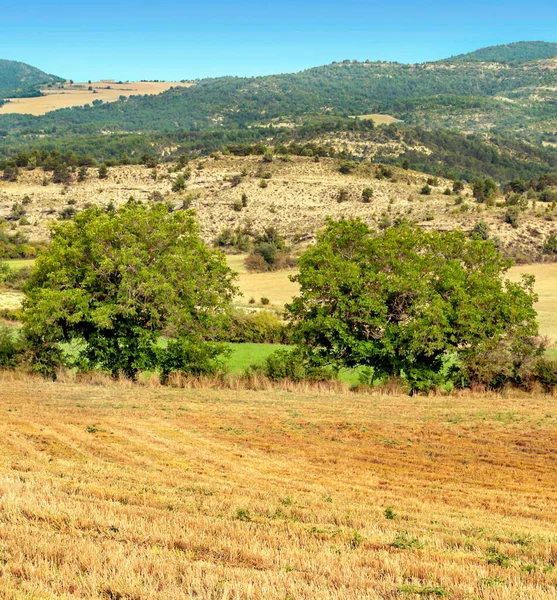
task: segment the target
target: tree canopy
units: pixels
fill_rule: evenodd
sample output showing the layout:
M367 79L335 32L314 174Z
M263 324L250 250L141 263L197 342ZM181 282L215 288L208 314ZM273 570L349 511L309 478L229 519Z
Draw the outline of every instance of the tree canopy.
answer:
M164 376L175 370L194 372L208 369L223 348L202 341L219 330L226 309L235 291L233 274L227 267L224 255L206 247L199 235L198 227L190 211L171 212L164 204L143 205L131 202L116 211L104 211L96 207L80 212L72 221L51 225L52 244L38 259L25 293L24 310L24 330L36 369L48 372L54 368L61 354L60 343L72 344L76 355L75 364L84 369L100 368L116 375L121 373L134 378L141 369L160 370ZM163 336L168 336L168 343L160 341Z
M300 283L300 295L287 308L293 322L294 338L315 366L354 367L363 365L373 367L377 378L392 375L405 378L414 390L426 390L445 379L448 365L453 365L462 383L480 382L495 386L502 378L520 377L520 369L526 359L541 352L534 306L533 277L525 277L521 283L512 283L503 277L512 263L503 258L492 242L460 232L428 232L407 224L378 233L359 220L330 221L313 246L299 260L300 273L294 278Z

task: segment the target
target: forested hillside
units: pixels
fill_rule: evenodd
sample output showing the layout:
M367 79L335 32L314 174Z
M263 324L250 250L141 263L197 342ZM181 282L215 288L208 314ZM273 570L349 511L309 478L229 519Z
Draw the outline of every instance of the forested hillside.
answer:
M514 62L521 62L539 60L557 56L557 44L550 42L539 42L518 42L507 44L482 48L472 52L452 57L449 61L461 61L465 62L472 61L495 62L505 63Z
M296 73L249 78L231 77L197 80L191 87L176 87L156 96L134 96L108 104L97 100L91 105L60 110L39 117L20 114L0 115L0 156L8 157L24 149L71 151L100 160L119 160L124 154L135 163L146 153L163 156L224 151L231 145L263 143L272 145L311 140L327 144L348 157L377 155L387 162L407 160L411 166L430 172L454 173L464 178L489 175L503 181L517 176L529 178L557 169L557 57L557 43L525 42L488 48L436 63L410 64L346 60ZM395 126L373 128L371 114L389 114L402 122ZM401 147L385 150L383 138Z
M0 59L0 103L4 98L13 97L26 97L40 95L39 86L65 81L62 78L48 74L34 67L21 62Z

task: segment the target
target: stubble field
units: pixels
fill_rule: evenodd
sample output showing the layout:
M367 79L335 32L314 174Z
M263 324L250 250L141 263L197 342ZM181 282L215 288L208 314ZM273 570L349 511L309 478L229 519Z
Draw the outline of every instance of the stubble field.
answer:
M557 416L554 397L515 394L420 397L377 395L295 393L145 388L124 385L100 386L53 383L4 375L1 382L0 457L0 589L7 600L30 598L176 599L180 598L351 599L447 598L464 599L554 599L557 595Z
M43 96L28 98L15 98L0 107L0 114L21 114L42 115L55 110L88 104L92 104L96 99L105 102L114 102L122 96L128 97L132 95L154 95L159 94L173 87L188 85L180 82L136 82L116 83L112 81L96 81L98 82L86 83L62 84L42 90Z

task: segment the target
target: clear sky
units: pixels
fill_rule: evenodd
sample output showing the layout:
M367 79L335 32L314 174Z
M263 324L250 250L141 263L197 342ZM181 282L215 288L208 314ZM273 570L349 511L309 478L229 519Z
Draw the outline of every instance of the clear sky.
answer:
M0 0L0 57L29 63L51 73L78 81L108 78L127 80L146 79L178 80L223 75L255 75L296 71L342 59L394 60L404 62L436 60L489 45L524 40L557 41L557 0L464 0L384 2L356 0L276 0L197 1L183 0L98 0L94 2L74 0Z

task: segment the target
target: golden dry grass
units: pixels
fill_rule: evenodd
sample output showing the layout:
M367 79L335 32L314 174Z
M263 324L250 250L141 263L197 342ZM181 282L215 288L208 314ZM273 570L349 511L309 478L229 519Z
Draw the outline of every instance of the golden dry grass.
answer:
M78 183L74 174L71 185L51 184L43 186L44 172L40 169L21 171L17 182L0 181L0 217L9 218L14 203L25 200L26 224L18 224L16 228L32 240L44 240L47 236L46 223L57 218L69 203L78 211L90 204L106 206L111 202L116 206L126 202L131 196L144 202L156 192L175 207L181 207L185 197L194 196L190 206L196 211L203 237L210 242L225 228L236 228L248 225L257 230L273 226L290 239L311 240L329 216L336 219L358 217L375 228L386 219L409 219L427 228L444 230L458 228L470 231L479 220L488 223L492 235L497 235L505 247L517 255L532 256L541 246L551 232L556 231L555 222L548 219L551 206L530 208L522 213L520 226L516 229L504 222L505 207L488 208L473 201L468 185L464 192L464 204L455 205L456 197L442 194L453 182L439 179L430 196L419 194L429 176L393 166L393 179L376 180L374 164L365 160L350 176L339 173L339 160L323 159L316 163L310 157L293 157L288 163L276 158L270 163L263 163L259 156L240 157L223 156L190 162L191 176L183 193L172 193L172 184L178 175L173 164L160 165L153 179L153 170L139 166L122 166L109 169L108 179L98 180L98 169L89 169L87 181ZM362 192L366 187L373 190L372 203L362 203ZM233 207L245 193L248 205L237 212ZM271 176L264 188L260 186L263 173ZM348 201L338 202L340 191L346 192ZM237 186L232 181L241 174L246 173ZM340 141L329 140L339 149L343 146Z
M10 290L6 290L0 289L0 309L16 309L20 307L23 300L23 294L20 292Z
M540 330L542 334L549 337L552 346L557 345L557 263L547 263L543 264L533 264L516 266L511 269L509 275L511 280L516 281L520 280L522 274L530 274L536 277L535 289L539 297L539 301L536 307L540 325Z
M401 120L386 114L366 114L364 115L358 115L357 119L366 120L373 120L375 124L387 124L398 123L402 122Z
M8 114L19 113L37 115L42 115L55 110L88 104L100 99L104 102L115 102L120 96L141 95L156 95L173 87L191 85L178 82L131 82L119 84L112 82L100 82L65 84L56 86L52 88L46 88L42 89L44 96L32 98L16 98L0 107L0 114ZM90 86L94 90L88 90Z
M230 267L239 274L237 284L241 293L235 299L235 304L248 306L252 297L258 304L263 296L268 298L271 306L281 308L299 293L299 285L290 281L289 277L297 272L294 270L283 270L275 272L263 273L256 273L248 272L245 266L244 261L247 255L246 254L228 255L227 262Z
M507 396L417 397L173 389L63 384L3 375L0 382L0 596L9 600L90 598L121 599L383 599L448 597L458 599L556 599L557 590L557 454L555 398L511 394Z

